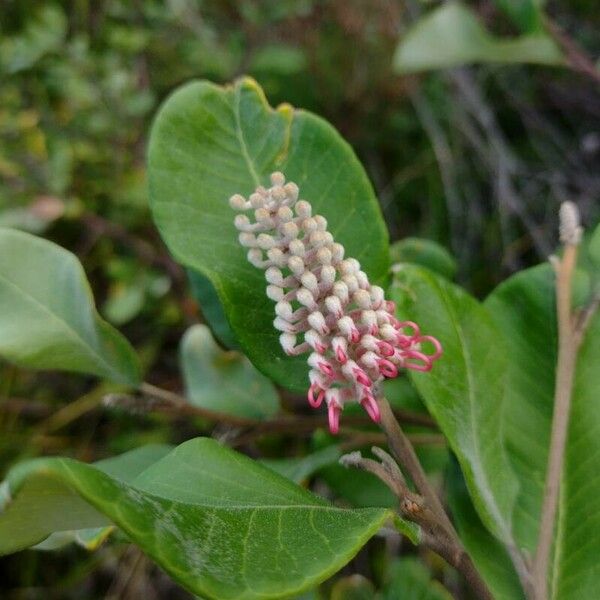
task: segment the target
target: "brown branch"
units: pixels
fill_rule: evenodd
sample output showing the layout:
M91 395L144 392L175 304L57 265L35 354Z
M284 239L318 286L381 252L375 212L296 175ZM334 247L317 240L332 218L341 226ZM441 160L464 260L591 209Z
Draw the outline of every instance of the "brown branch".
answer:
M427 499L409 489L401 470L392 457L380 448L373 446L372 451L379 458L381 462L361 457L360 452L354 452L341 457L340 461L344 466L357 468L374 474L390 488L399 500L399 511L404 518L419 525L421 529L421 544L437 553L462 574L478 598L485 600L493 600L491 593L480 576L453 529L448 530L445 523L446 519L441 519L439 513L431 508Z
M225 424L232 427L242 429L250 429L253 436L265 433L310 432L323 426L325 422L324 415L286 415L266 420L255 418L238 416L193 405L181 395L145 382L139 386L139 390L143 395L142 399L124 394L109 394L104 399L105 405L119 406L134 412L161 412L176 416L191 416L201 418L211 422ZM430 417L407 411L395 411L396 417L407 424L434 427L434 422ZM345 419L345 427L368 425L373 422L365 415L348 415Z
M567 60L568 65L571 69L580 73L588 77L597 83L600 83L600 72L592 60L588 55L556 22L546 15L544 18L544 22L547 29L560 46L564 52Z
M456 535L454 528L447 516L439 498L430 483L420 463L412 445L394 415L386 398L381 395L378 400L381 416L381 426L387 438L390 449L398 462L408 473L420 494L425 498L434 512L449 531Z

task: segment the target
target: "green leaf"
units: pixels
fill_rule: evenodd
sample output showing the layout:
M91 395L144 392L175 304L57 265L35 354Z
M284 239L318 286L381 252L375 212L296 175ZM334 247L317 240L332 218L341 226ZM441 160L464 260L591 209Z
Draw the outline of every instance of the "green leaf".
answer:
M486 310L462 289L427 270L413 266L406 265L396 273L391 289L391 297L397 304L400 318L417 322L423 332L436 337L442 344L444 352L430 373L412 373L412 379L430 411L445 434L459 461L478 512L488 527L502 540L508 543L512 543L511 518L517 492L517 482L512 472L504 447L499 423L503 413L503 388L506 371L506 349L503 339Z
M530 32L542 29L542 24L541 5L543 5L543 0L494 0L494 2L519 28L522 32Z
M555 368L557 357L557 332L554 289L554 273L550 266L543 265L522 272L508 279L491 294L486 303L510 342L510 363L506 391L506 409L503 427L511 461L520 483L520 490L513 517L515 536L519 545L531 551L536 545L545 475L554 390ZM600 506L597 501L600 496L600 451L598 442L600 434L600 318L597 314L581 347L578 357L559 509L559 521L551 579L554 600L595 597L600 579L600 569L596 558L600 552Z
M43 458L21 464L10 472L4 485L11 500L0 516L0 555L34 544L54 531L116 524L150 557L191 593L210 598L268 599L284 597L310 589L345 565L392 514L384 509L348 510L337 508L245 457L221 446L213 440L198 438L185 443L151 466L128 485L93 466L62 458Z
M254 81L246 78L224 88L205 82L187 84L172 95L162 108L153 126L149 148L149 174L151 209L160 231L171 251L179 261L206 276L217 291L230 325L244 352L259 369L281 385L299 392L306 389L308 368L304 357L288 358L280 349L277 332L273 329L274 305L266 296L264 273L247 262L245 249L238 243L238 233L233 225L234 213L228 205L228 198L234 193L249 194L260 184L266 184L271 171L279 170L300 186L301 196L311 202L316 212L324 215L336 240L345 245L347 255L357 258L373 282L384 279L388 269L387 232L372 188L359 162L349 146L330 125L315 115L283 105L275 110L268 105L262 91Z
M257 418L274 416L279 410L279 400L277 392L272 383L256 369L244 355L235 351L224 351L216 344L208 327L199 324L190 327L182 338L180 352L182 369L186 390L186 396L192 404L205 408L237 415Z
M434 580L429 570L417 558L404 558L393 563L390 567L387 583L384 588L381 600L395 600L399 598L403 600L452 600L452 596L439 582Z
M520 583L509 556L503 545L486 529L474 508L462 476L457 465L450 470L448 480L449 484L447 498L451 514L461 540L464 544L467 551L492 592L495 600L524 600L524 595Z
M588 253L594 264L597 269L600 270L600 225L597 225L592 234L587 247Z
M81 265L73 254L48 241L20 231L0 228L0 356L25 367L41 369L56 369L94 374L118 383L136 385L140 382L139 366L135 352L125 338L99 317L95 309L92 294Z
M227 347L231 349L239 349L239 345L230 327L220 300L216 291L210 280L202 274L189 268L187 271L192 293L199 303L203 315L206 321L211 328L216 338Z
M481 24L471 9L457 2L450 2L428 13L409 30L398 46L394 58L395 69L400 73L409 73L428 70L450 68L471 63L529 63L551 65L565 65L562 53L550 36L543 31L539 31L511 39L500 38L489 33Z
M160 444L150 444L111 458L102 460L93 464L96 468L121 481L128 483L132 481L142 472L152 464L161 459L172 450L172 446ZM115 526L108 526L55 532L32 548L39 550L57 550L73 542L89 550L96 550L113 532ZM0 515L3 509L0 505Z
M340 449L337 445L331 445L302 457L281 459L262 459L260 463L286 478L297 483L301 483L307 479L316 472L326 466L337 462L342 453Z
M445 248L434 241L422 238L415 238L409 237L398 241L391 245L390 250L390 256L393 263L411 263L426 267L435 272L449 279L453 279L457 270L456 260L452 256Z

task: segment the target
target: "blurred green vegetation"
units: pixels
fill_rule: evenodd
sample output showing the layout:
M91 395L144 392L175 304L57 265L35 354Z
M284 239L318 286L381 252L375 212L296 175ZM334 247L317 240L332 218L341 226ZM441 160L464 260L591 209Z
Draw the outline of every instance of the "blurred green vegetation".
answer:
M457 262L457 280L480 296L513 271L544 259L554 249L556 208L563 199L576 200L588 225L600 218L600 94L597 82L566 69L526 66L483 66L405 77L394 74L391 58L401 36L430 3L395 0L66 0L58 1L4 0L0 6L0 225L16 227L48 237L78 255L91 282L100 312L133 342L152 381L168 389L183 389L177 362L179 341L187 326L202 319L201 309L192 298L186 275L168 256L150 219L146 193L145 147L149 124L160 102L181 82L204 77L223 84L246 72L257 79L273 104L287 102L323 115L341 131L365 164L378 195L393 241L409 236L431 239L447 249ZM98 408L109 387L82 376L30 372L0 362L0 468L27 456L61 453L92 461L149 442L180 442L200 432L202 424L150 414L137 415ZM90 554L71 546L58 555L30 551L0 560L0 597L9 599L50 598L188 598L136 550L117 543ZM591 57L600 54L600 17L595 0L579 0L567 3L549 2L548 13ZM469 2L492 31L515 35L519 30L498 2ZM373 563L379 539L368 558L358 557L351 566L376 582L384 578ZM263 442L260 453L272 457L299 446L276 439ZM448 578L451 590L460 591L443 567L428 557L435 575Z

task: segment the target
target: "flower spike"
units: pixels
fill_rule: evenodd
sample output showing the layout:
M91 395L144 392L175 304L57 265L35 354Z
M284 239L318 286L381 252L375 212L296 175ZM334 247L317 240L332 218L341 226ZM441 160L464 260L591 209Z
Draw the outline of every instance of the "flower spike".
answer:
M230 198L230 207L239 213L253 212L255 222L246 214L237 214L234 223L239 232L239 242L248 249L248 260L254 266L265 270L267 296L275 302L274 327L281 332L280 343L284 351L291 356L310 352L307 361L311 369L307 399L310 407L319 408L324 400L327 405L330 432L338 433L340 416L346 401L359 402L374 422L380 422L380 412L376 397L383 379L397 377L400 368L428 372L442 353L441 342L429 335L421 335L419 325L410 321L400 321L394 316L395 304L385 298L383 289L371 284L357 259L345 256L344 247L333 239L324 217L314 213L310 202L299 199L299 187L293 182L286 183L283 173L276 172L271 175L272 188L259 187L247 199L237 193Z

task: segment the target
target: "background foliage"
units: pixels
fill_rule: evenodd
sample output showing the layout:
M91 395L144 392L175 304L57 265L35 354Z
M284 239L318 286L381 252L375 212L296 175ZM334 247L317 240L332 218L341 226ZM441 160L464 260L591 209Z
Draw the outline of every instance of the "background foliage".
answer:
M209 297L198 306L189 290L188 275L170 259L149 216L145 155L150 122L160 102L179 84L193 78L207 78L221 84L247 72L264 88L272 105L285 101L325 116L353 146L373 182L393 241L410 236L436 241L450 253L406 243L393 247L393 259L419 262L458 281L480 299L515 270L543 261L554 248L556 207L564 198L577 201L586 223L596 223L600 215L600 96L596 83L570 71L553 67L484 65L409 76L394 73L396 45L426 7L417 1L280 0L276 2L225 0L46 2L7 0L0 8L0 224L42 235L75 253L82 261L102 318L120 329L141 354L142 368L161 388L187 390L198 405L212 405L211 390L199 388L192 377L183 381L178 361L194 351L191 329L179 349L183 333L212 310ZM149 443L176 444L209 430L203 421L109 410L99 405L106 392L120 389L84 376L32 371L0 361L0 468L32 456L59 454L90 462ZM29 551L0 560L0 596L8 598L190 597L135 549L116 540L92 554L73 545L55 555ZM389 565L384 559L387 540L375 539L323 592L333 598L360 597L406 582L428 588L432 575L460 595L456 575L430 554ZM312 480L312 488L348 506L385 506L393 502L376 480L330 465ZM243 451L261 458L309 454L313 465L284 464L301 481L336 458L336 451L323 460L320 448L327 440L280 435L248 442ZM531 3L481 2L467 4L494 36L530 34L540 27ZM548 3L547 12L593 56L600 53L599 16L593 1L579 0L568 3ZM436 445L422 448L422 457L436 478L448 467L448 451ZM424 410L415 390L404 381L390 396L414 410ZM269 387L240 357L225 356L238 376ZM457 514L473 511L458 479L454 495ZM512 280L485 304L504 303L519 281ZM285 406L301 406L302 400L284 393ZM195 289L202 288L201 276L192 274ZM216 332L227 345L230 331ZM437 587L430 597L447 597ZM482 543L475 530L472 544Z

